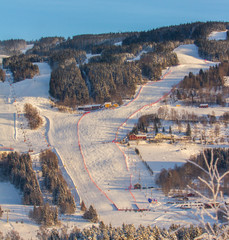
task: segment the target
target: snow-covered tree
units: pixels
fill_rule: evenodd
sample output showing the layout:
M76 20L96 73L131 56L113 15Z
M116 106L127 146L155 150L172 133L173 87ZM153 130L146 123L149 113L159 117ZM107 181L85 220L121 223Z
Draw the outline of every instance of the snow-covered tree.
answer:
M192 161L188 161L193 164L202 170L205 174L206 178L198 177L199 181L205 186L208 191L203 192L195 189L189 186L194 192L202 198L209 208L202 207L197 209L195 213L200 222L201 226L205 229L205 233L201 235L198 239L218 239L216 240L225 239L229 239L229 224L228 226L229 218L229 207L225 199L221 188L223 180L229 173L229 170L221 174L219 173L217 163L218 165L219 158L214 160L213 148L211 154L211 160L207 159L205 152L203 152L204 161L205 161L206 168L204 168ZM206 219L211 219L211 223L209 220ZM206 194L204 193L209 192Z

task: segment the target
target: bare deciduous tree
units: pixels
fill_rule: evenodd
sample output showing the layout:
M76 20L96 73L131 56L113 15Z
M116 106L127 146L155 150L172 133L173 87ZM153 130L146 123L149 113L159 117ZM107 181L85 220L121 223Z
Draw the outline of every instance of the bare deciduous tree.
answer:
M193 161L188 161L193 164L199 168L205 173L207 177L206 179L202 177L198 177L199 181L207 188L208 194L202 192L193 188L193 187L189 186L189 188L202 198L209 208L204 207L198 208L195 214L198 218L202 226L206 232L197 239L229 239L229 227L228 223L229 219L229 207L226 202L223 193L221 189L223 179L229 174L229 171L227 171L222 174L220 174L218 170L217 165L219 159L217 158L214 162L213 153L213 149L211 152L211 158L209 163L206 156L204 152L203 153L205 163L207 168L205 169ZM207 219L211 218L211 224Z

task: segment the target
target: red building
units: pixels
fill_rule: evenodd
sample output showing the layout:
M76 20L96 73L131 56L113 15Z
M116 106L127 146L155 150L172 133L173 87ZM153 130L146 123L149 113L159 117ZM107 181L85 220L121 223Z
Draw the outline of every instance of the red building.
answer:
M200 103L199 108L208 108L208 104L201 104Z
M132 135L129 135L129 140L146 140L147 136L142 134L136 134L138 135L134 134L130 134Z

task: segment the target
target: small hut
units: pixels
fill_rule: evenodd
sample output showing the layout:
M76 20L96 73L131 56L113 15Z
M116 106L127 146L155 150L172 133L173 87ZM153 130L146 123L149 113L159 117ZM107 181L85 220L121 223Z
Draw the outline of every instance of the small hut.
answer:
M141 189L142 188L140 183L136 183L134 186L134 189Z

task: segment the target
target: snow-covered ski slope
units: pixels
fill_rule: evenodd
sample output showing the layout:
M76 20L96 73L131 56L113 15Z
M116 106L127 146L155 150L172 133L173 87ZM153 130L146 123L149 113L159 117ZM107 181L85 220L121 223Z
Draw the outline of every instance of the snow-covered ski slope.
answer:
M227 38L227 31L220 31L222 32L213 31L208 37L209 40L226 40Z
M38 63L40 76L10 85L10 75L5 83L1 83L0 94L1 103L0 108L0 125L2 132L0 144L7 147L12 147L16 150L23 152L33 148L34 154L39 153L41 149L52 148L59 156L61 168L75 197L76 202L79 203L79 198L85 202L88 207L91 203L95 207L102 221L118 226L123 223L151 224L155 221L167 222L172 223L168 218L168 214L163 214L164 210L145 212L144 221L142 212L128 212L116 210L130 209L134 210L150 208L144 192L129 189L130 185L136 183L138 176L138 171L133 170L132 162L125 153L125 149L116 142L122 139L132 128L142 114L151 113L159 106L159 102L165 96L190 72L197 73L201 68L205 69L216 64L199 58L197 46L193 45L182 45L173 51L177 53L179 60L179 65L164 70L161 81L148 83L143 86L135 99L115 109L95 111L84 115L77 113L72 114L59 112L50 106L48 94L50 75L51 71L47 63ZM23 105L28 102L37 107L44 120L44 125L41 129L34 131L29 130L22 114ZM143 164L137 164L142 172L146 168ZM152 178L146 176L148 184L152 184ZM174 211L170 216L174 221ZM160 194L155 192L158 199ZM178 223L182 222L180 217Z
M94 204L96 208L101 214L101 210L111 210L114 202L119 209L138 209L135 204L139 202L141 193L135 193L134 197L128 190L130 183L130 177L131 173L128 169L128 161L113 141L122 139L132 128L134 124L141 115L152 110L155 103L170 91L172 87L176 85L182 80L184 76L191 72L197 73L200 68L205 69L214 64L199 58L196 46L192 45L184 45L179 47L175 50L180 61L180 65L166 69L163 74L167 75L161 81L157 82L150 82L143 87L138 98L130 104L113 110L108 110L93 112L86 114L81 120L78 127L79 137L79 141L82 151L81 162L84 158L84 163L90 174L89 180L90 186L87 185L83 188L90 194L81 194L79 190L81 198L85 200L87 204ZM143 208L148 207L143 204ZM94 182L94 187L91 182Z

